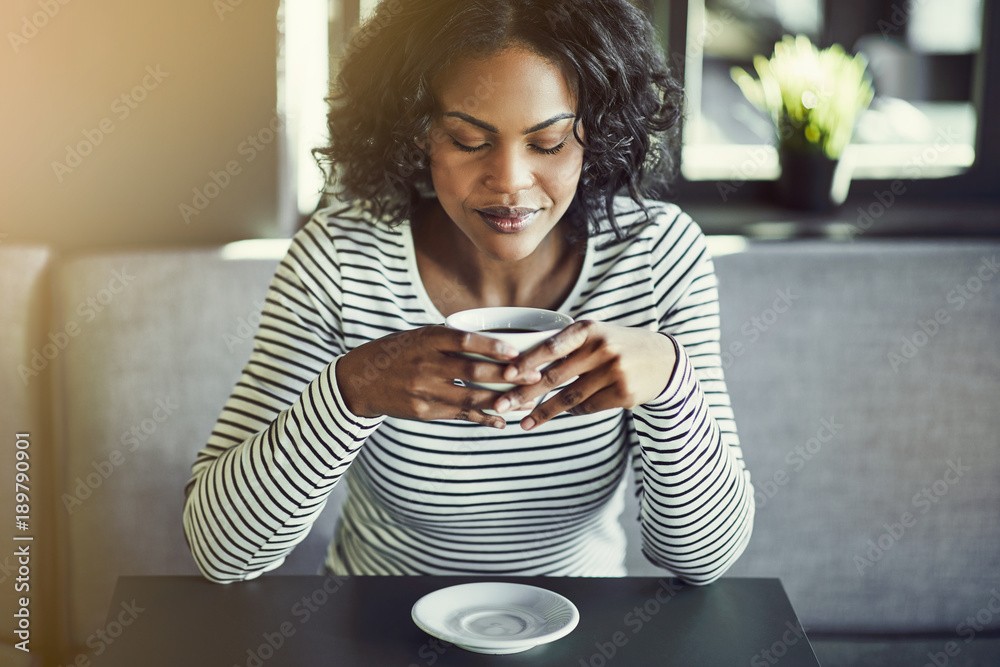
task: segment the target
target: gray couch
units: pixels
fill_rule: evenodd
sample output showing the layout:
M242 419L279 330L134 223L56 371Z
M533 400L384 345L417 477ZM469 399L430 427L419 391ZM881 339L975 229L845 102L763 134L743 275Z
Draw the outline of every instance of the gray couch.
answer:
M824 665L927 664L1000 664L1000 277L994 264L1000 244L979 242L804 241L756 244L726 255L722 239L712 239L720 285L724 364L746 459L758 496L753 541L730 575L780 577ZM283 249L280 242L213 249L99 253L62 257L42 247L0 245L0 432L6 442L16 433L30 432L33 543L31 656L15 650L11 623L0 624L0 665L38 664L43 646L54 665L93 655L117 575L196 573L180 525L183 490L196 451L202 446L248 354L263 294ZM278 573L317 573L338 511L338 496ZM661 574L638 555L634 501L622 517L630 538L629 569L632 574ZM17 603L1 555L0 617L10 619ZM0 498L0 538L11 544L15 510L6 491ZM12 446L2 448L0 479L13 476Z

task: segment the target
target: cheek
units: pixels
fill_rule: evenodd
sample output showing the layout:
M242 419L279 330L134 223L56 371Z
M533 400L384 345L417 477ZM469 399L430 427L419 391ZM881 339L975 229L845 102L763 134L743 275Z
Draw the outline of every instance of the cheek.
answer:
M545 186L553 195L566 196L570 197L575 193L581 173L583 161L581 152L574 155L568 155L552 164L551 168L547 170Z

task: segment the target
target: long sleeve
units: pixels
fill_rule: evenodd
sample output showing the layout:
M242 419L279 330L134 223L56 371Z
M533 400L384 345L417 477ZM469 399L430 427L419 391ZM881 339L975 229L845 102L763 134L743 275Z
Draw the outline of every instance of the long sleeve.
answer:
M184 530L196 563L206 578L221 583L250 579L279 566L294 546L304 539L334 487L381 419L358 418L347 409L336 382L335 363L345 351L340 318L342 300L340 270L333 241L327 229L314 219L297 235L271 282L251 356L221 414L206 446L199 452L185 491Z
M652 563L668 569L690 584L707 584L721 576L743 552L751 536L754 512L753 488L744 464L720 360L717 282L703 234L694 222L682 214L660 237L652 239L650 258L659 331L672 339L677 353L676 365L660 397L632 411L638 442L632 453L640 502L643 553Z

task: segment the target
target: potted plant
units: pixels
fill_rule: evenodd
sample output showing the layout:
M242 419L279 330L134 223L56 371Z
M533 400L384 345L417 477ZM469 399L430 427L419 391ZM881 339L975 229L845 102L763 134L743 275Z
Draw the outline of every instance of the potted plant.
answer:
M820 51L805 35L783 37L775 46L770 60L761 55L754 56L757 79L740 67L732 67L731 75L749 101L770 116L777 132L781 176L778 182L778 193L783 202L796 208L817 210L828 209L843 202L851 175L840 159L851 139L857 119L873 100L871 80L866 72L867 62L863 55L850 56L839 44Z

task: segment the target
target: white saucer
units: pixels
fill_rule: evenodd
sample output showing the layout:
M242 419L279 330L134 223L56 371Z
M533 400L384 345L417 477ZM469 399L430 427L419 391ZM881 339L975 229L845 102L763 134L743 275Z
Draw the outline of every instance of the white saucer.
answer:
M575 628L579 620L579 612L572 602L560 595L542 588L522 584L498 582L481 582L453 586L438 590L423 597L414 604L411 615L416 625L429 634L472 652L491 654L518 653L565 636Z

